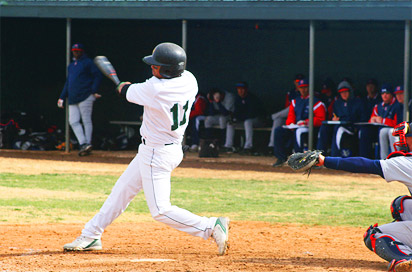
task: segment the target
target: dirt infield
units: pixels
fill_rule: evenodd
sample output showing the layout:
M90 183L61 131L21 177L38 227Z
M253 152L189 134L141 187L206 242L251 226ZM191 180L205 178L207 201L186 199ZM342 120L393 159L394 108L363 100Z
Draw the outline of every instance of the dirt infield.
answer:
M154 222L115 223L108 227L102 239L104 250L97 252L68 253L62 252L62 245L73 240L81 231L83 224L38 224L22 225L0 224L0 271L188 271L385 271L386 263L366 248L363 243L364 228L332 227L317 226L313 227L306 226L237 221L231 223L229 255L217 256L217 249L214 243L190 236ZM24 152L0 150L0 172L14 172L31 174L46 173L55 173L120 174L134 156L134 152L94 152L93 156L80 158L75 155L58 152ZM256 179L275 179L277 175L297 175L284 168L274 170L271 166L273 158L228 156L215 159L200 159L189 153L180 166L172 174L176 176L188 176L245 178L249 175ZM346 179L350 178L350 174L335 175L330 171L315 170L313 175L323 175L325 179L335 178Z

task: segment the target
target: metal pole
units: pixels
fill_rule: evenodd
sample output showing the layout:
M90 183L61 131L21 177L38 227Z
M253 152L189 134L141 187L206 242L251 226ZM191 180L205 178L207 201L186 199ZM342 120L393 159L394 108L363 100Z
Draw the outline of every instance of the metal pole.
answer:
M405 28L404 49L404 102L403 121L409 121L409 116L410 116L408 103L409 105L409 90L410 58L410 29L411 21L407 20L405 22Z
M67 18L66 23L66 79L68 75L67 67L68 67L70 63L70 59L71 37L71 18ZM70 140L69 115L69 111L68 98L66 98L65 105L65 152L68 153L70 152Z
M315 31L314 20L310 21L310 30L309 51L309 130L308 149L313 151L314 135L314 128L313 123L314 115L313 117L314 95L314 65L315 35Z
M1 93L2 95L1 88L1 77L2 79L1 74L1 39L2 41L1 36L1 19L2 19L0 16L0 124L1 122L1 115L2 111L1 102L2 102L1 97L2 96ZM1 142L0 144L1 146Z
M187 20L182 20L182 47L186 52L187 48Z
M182 47L187 53L187 20L182 20ZM185 146L186 144L186 131L183 138L183 141L182 145Z

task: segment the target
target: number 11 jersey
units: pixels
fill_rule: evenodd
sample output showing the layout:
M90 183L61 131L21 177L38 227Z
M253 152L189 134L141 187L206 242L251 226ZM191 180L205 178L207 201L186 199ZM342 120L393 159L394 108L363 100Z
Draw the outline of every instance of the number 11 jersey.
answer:
M132 84L128 89L126 95L126 99L130 102L144 106L143 121L140 130L140 134L148 143L157 145L172 144L179 144L182 142L184 133L189 121L189 116L191 108L198 91L198 87L196 79L193 74L188 71L184 71L181 76L170 79L159 79L154 76L142 83Z

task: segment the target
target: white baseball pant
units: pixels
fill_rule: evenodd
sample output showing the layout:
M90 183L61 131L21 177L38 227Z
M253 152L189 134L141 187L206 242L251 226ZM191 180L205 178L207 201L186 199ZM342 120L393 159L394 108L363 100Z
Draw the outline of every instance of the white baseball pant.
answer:
M116 219L119 215L123 213L137 193L143 189L150 212L154 219L176 229L207 240L212 234L213 228L218 218L214 217L209 218L199 216L176 206L172 206L170 202L171 184L171 171L179 165L183 157L182 146L174 144L166 145L152 145L146 141L146 144L140 144L138 153L118 180L113 188L111 193L98 213L85 226L81 235L95 239L99 239L103 233L104 229Z
M92 140L92 133L93 129L92 120L92 116L93 104L96 99L92 93L88 98L81 102L73 105L69 105L69 122L76 137L80 145L85 144L91 144ZM80 123L80 119L82 120L82 124Z

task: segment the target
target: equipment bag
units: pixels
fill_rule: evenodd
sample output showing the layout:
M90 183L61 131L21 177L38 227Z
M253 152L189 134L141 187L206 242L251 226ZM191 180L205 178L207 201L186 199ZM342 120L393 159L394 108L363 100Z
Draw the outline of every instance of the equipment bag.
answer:
M218 157L219 155L218 145L218 141L214 139L200 139L199 156L200 157Z

